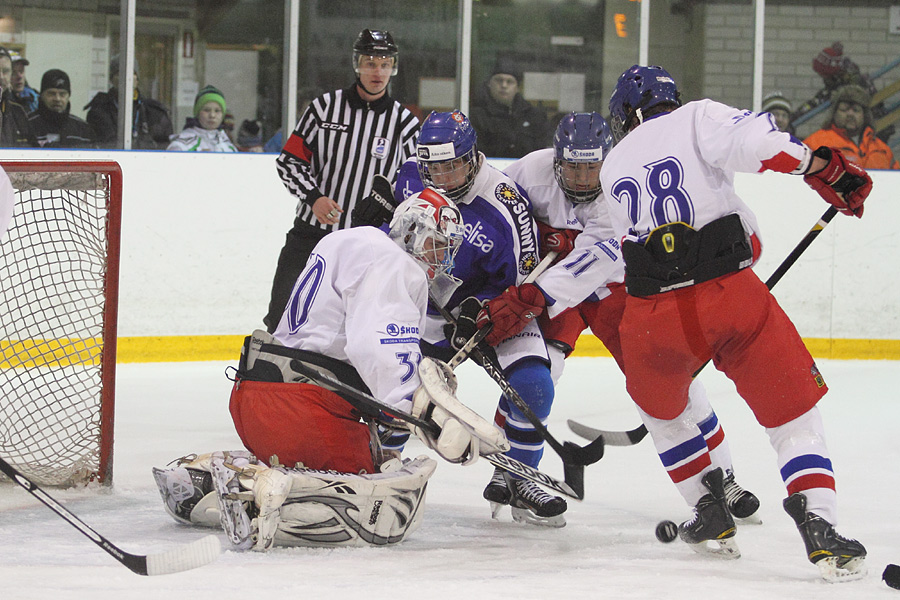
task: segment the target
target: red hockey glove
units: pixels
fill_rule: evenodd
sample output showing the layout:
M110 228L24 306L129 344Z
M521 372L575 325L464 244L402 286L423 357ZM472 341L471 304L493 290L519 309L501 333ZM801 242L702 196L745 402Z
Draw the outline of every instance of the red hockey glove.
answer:
M500 295L486 303L483 310L494 325L493 330L484 338L490 345L495 346L505 340L521 332L531 321L542 313L547 301L540 289L532 284L524 284L517 287L512 285Z
M557 229L536 220L539 234L541 255L545 256L551 251L559 253L555 263L562 259L574 249L575 239L581 231L569 229Z
M854 215L861 219L864 208L863 204L872 189L872 180L866 171L850 161L837 149L824 146L814 151L813 155L829 162L821 171L804 175L804 181L811 187L824 199L845 215Z

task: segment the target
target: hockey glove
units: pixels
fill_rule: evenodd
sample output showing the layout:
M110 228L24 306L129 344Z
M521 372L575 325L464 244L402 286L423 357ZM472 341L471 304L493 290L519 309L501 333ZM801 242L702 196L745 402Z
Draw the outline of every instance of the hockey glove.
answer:
M531 321L542 313L546 304L546 300L541 290L533 284L528 283L517 287L512 286L495 298L485 303L484 310L487 314L487 319L495 326L485 339L490 345L495 346L505 340L521 332ZM485 321L484 317L480 317L480 321Z
M460 306L460 311L455 324L447 324L444 328L445 335L454 349L459 350L482 328L490 322L484 309L482 301L472 296L463 300Z
M845 215L854 215L861 219L864 208L863 204L872 189L872 180L866 171L850 161L837 149L824 146L814 151L813 155L828 161L824 168L814 173L810 173L804 176L804 181L811 187L824 199Z
M370 195L358 201L351 213L351 227L366 226L378 227L391 221L395 207L391 185L387 178L380 175L375 175L372 184L372 189Z
M550 252L557 252L558 256L554 262L557 262L565 257L574 249L575 243L575 239L581 231L569 229L557 229L536 220L539 232L541 256L545 256Z
M413 396L412 413L414 417L431 421L439 428L438 432L428 432L416 426L412 426L413 433L448 462L471 464L481 455L508 451L510 446L503 432L460 402L455 395L457 384L456 377L446 364L426 357L419 363L418 372L422 383Z

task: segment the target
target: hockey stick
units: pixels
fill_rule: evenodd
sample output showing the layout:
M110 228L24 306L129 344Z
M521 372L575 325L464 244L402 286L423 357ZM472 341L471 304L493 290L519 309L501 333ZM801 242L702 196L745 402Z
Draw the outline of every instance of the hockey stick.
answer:
M26 490L109 554L133 572L140 575L151 576L169 574L196 568L215 561L221 552L220 542L216 536L210 535L193 542L179 546L164 552L146 555L133 554L126 552L102 536L57 502L39 487L2 458L0 458L0 471Z
M362 404L420 428L435 436L441 432L434 422L421 419L383 403L372 396L325 374L300 361L293 361L292 368L299 373L319 384L333 389L341 394L351 397ZM584 496L583 478L570 481L567 474L566 481L560 481L536 469L502 454L482 455L485 460L496 466L547 487L574 499L582 500Z
M770 291L799 258L821 232L836 215L838 211L836 207L831 205L764 283ZM589 440L593 440L601 437L605 440L607 445L622 446L634 445L640 442L647 434L646 428L643 424L632 430L624 432L615 432L592 428L572 420L568 420L569 427L575 434ZM692 376L696 378L700 373L711 361L707 360Z
M602 438L596 439L586 446L582 447L568 441L561 443L550 433L537 416L511 385L502 372L502 368L495 359L476 346L469 355L480 363L485 372L498 384L504 396L517 407L528 420L539 434L562 459L567 481L580 481L583 487L583 467L598 461L603 455L604 450ZM449 311L442 307L434 305L448 323L455 324L456 320Z

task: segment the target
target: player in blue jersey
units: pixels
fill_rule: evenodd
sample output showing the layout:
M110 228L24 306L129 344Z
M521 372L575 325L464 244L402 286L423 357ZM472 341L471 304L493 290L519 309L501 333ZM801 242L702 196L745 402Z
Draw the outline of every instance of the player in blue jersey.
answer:
M474 321L485 301L506 302L506 289L521 284L538 262L537 232L528 199L508 176L486 163L483 155L477 149L476 133L465 115L458 111L431 113L422 124L417 147L417 158L408 160L400 169L394 193L398 202L428 186L439 188L457 204L465 223L465 240L456 257L453 275L459 279L457 287L443 304L456 315L461 326L470 324L474 334ZM486 338L495 348L498 360L512 386L542 421L548 418L554 395L546 346L537 323L532 320L519 334L499 343L502 326ZM548 494L532 482L515 478L496 469L484 492L484 497L491 502L495 518L503 505L511 505L514 520L556 527L565 526L564 511L568 508L564 499ZM495 422L505 430L512 448L507 455L537 468L543 452L543 439L520 411L505 399L501 398ZM428 319L422 345L425 354L448 359L455 351L444 337L444 320L435 313Z

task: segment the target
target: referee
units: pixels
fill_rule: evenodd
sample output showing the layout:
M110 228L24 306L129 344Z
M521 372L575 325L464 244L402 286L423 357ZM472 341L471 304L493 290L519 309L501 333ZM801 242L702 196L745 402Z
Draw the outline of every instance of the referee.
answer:
M387 87L398 66L398 49L389 31L364 29L358 36L353 48L353 63L357 78L349 87L324 94L313 100L304 112L276 162L278 173L289 192L298 198L297 215L279 257L273 282L270 302L264 322L270 334L277 327L297 278L317 242L331 231L350 227L350 214L357 202L368 195L375 175L381 175L392 181L399 166L414 154L419 125L415 116L387 94Z

